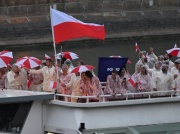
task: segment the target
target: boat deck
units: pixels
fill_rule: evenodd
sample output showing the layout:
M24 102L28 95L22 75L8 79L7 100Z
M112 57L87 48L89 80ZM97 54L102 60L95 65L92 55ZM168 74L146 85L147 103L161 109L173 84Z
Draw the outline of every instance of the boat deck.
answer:
M19 102L26 101L42 100L47 100L52 99L54 98L54 94L53 93L39 92L29 91L21 90L7 89L3 89L5 90L0 90L0 104L5 103Z

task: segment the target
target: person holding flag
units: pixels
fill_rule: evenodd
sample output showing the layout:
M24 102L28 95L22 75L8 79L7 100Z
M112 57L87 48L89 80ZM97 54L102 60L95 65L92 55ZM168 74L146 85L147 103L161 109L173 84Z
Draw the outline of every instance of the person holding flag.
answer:
M69 15L54 9L50 8L51 24L53 40L54 52L56 56L56 45L62 42L67 41L73 39L85 37L86 38L94 38L102 40L104 40L106 34L104 26L105 25L101 25L92 23L85 23ZM66 84L62 83L61 82L60 87L64 87L65 85ZM66 90L61 90L60 92L66 93ZM62 51L62 46L61 48L61 53Z
M171 71L171 67L172 69L174 67L174 63L171 61L171 57L172 57L170 54L166 53L165 53L163 57L163 61L161 62L168 61L169 62L168 71ZM158 58L154 52L153 48L151 46L150 51L152 56L157 62Z
M57 72L55 68L52 63L52 58L46 58L46 66L45 66L42 68L38 70L32 70L26 69L29 73L30 74L42 74L43 76L43 91L50 92L54 91L56 89L50 89L50 84L52 81L56 82L57 80Z
M139 59L135 65L135 69L136 71L137 66L141 64L142 65L147 65L146 52L147 51L140 51L140 48L139 51Z
M139 59L135 65L135 71L137 67L137 66L141 64L142 65L143 65L147 64L147 60L146 55L147 54L146 51L140 51L139 45L136 43L135 44L135 52L138 52L139 50Z

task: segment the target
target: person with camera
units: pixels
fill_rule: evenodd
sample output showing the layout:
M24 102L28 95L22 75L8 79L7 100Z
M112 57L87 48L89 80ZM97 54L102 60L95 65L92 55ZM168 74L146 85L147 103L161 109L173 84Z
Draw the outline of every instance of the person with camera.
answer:
M104 94L109 94L113 96L113 97L108 98L107 100L110 99L116 98L115 97L116 94L120 93L120 86L121 86L119 74L118 76L116 69L114 68L111 75L108 75L107 78L106 88L104 90Z

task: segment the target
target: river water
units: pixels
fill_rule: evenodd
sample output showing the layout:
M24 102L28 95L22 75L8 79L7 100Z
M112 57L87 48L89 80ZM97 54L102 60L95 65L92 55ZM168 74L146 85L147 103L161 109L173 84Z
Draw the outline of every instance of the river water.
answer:
M79 60L83 60L86 64L90 64L96 67L95 72L96 74L98 70L98 58L100 57L104 57L112 55L119 55L124 57L128 57L132 62L132 64L128 64L127 67L131 75L134 71L134 66L138 59L138 53L135 52L135 42L137 42L138 43L141 50L145 50L149 53L149 48L152 47L154 48L154 51L157 55L164 54L166 50L171 48L174 47L175 42L180 48L180 35L175 35L177 36L148 37L150 38L145 37L137 38L131 38L121 39L117 38L111 39L106 39L105 41L93 40L86 40L70 42L67 42L60 45L57 45L57 52L60 52L60 48L62 45L63 51L70 51L75 53L79 55L80 59ZM12 62L15 62L17 58L19 58L25 56L34 56L40 59L44 59L44 54L47 54L52 57L54 56L54 51L52 43L47 43L45 44L41 43L43 44L39 44L27 45L25 44L19 47L18 46L14 47L6 47L7 50L10 50L14 52L14 58ZM76 66L78 60L75 60L73 62L74 66ZM174 61L177 58L173 58Z

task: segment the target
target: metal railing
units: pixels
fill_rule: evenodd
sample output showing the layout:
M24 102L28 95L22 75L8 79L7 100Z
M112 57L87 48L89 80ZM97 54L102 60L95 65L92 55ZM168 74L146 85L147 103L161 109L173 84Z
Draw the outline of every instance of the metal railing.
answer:
M112 97L112 98L115 97L124 97L126 101L134 99L138 99L137 98L133 96L142 95L148 96L143 98L144 99L154 99L155 95L158 99L159 98L163 96L159 96L157 95L160 94L168 94L169 96L167 96L170 97L172 98L175 94L180 93L180 90L175 90L177 91L171 90L167 91L157 91L147 92L131 93L119 94L111 95L107 95L91 96L77 96L62 94L55 94L54 100L63 101L68 101L68 98L84 99L85 99L87 104L88 103L90 102L90 99L100 98L98 99L102 101L98 101L101 102L107 102L106 99ZM56 99L59 97L64 97L64 100L60 100ZM164 96L162 97L168 97Z
M41 17L46 19L49 20L49 16L48 18L50 11L50 5L46 4L41 4L37 5L28 5L27 8L27 16L31 22L32 19L30 18L35 17Z
M12 23L10 22L14 19L21 19L19 18L23 19L27 19L25 20L29 21L28 17L26 16L28 16L27 12L28 6L26 5L23 5L19 6L11 6L7 7L7 16L8 14L7 19L8 23Z
M168 2L169 1L159 0L92 0L88 2L81 1L83 2L70 2L45 4L25 5L14 6L4 7L0 7L0 19L6 19L6 21L10 24L12 19L23 18L27 20L29 22L33 20L30 18L37 17L41 17L47 19L45 20L49 20L49 10L50 6L54 8L63 12L65 12L72 15L81 15L85 18L86 18L90 15L100 15L105 16L106 13L117 13L123 15L121 16L126 16L128 12L129 13L139 13L144 16L146 12L158 12L162 15L164 11L168 11L172 10L176 11L180 14L180 0L172 0Z

